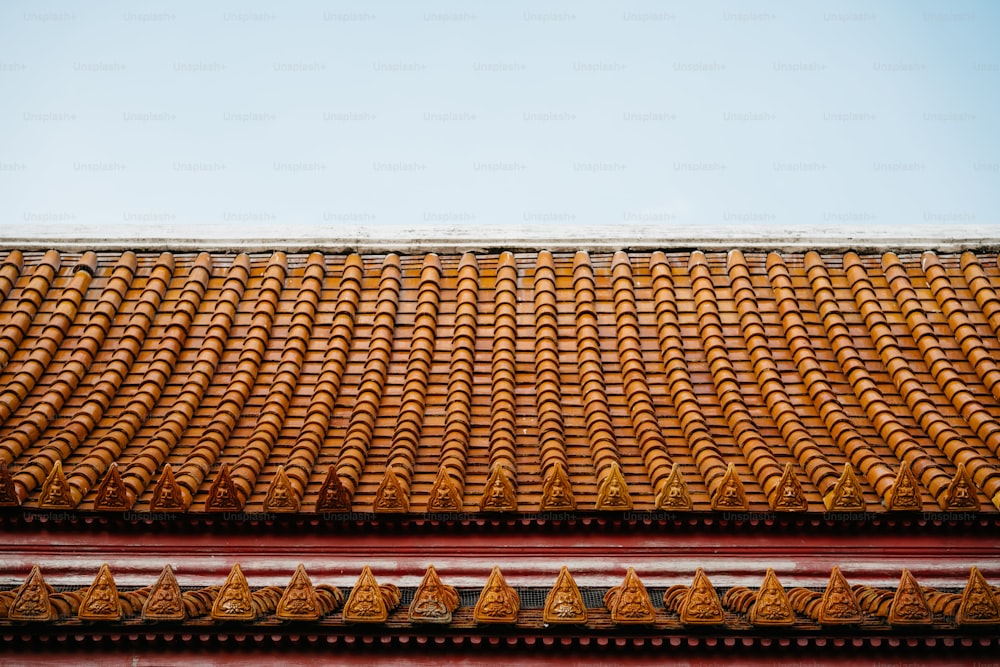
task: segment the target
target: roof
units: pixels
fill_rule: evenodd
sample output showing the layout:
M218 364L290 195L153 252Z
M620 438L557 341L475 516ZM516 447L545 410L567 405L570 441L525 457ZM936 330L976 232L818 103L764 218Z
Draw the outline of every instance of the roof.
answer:
M0 270L0 460L6 464L6 505L80 510L404 513L590 510L949 512L995 514L1000 503L1000 368L1000 277L994 256L721 253L501 254L442 256L162 254L26 253L13 250Z

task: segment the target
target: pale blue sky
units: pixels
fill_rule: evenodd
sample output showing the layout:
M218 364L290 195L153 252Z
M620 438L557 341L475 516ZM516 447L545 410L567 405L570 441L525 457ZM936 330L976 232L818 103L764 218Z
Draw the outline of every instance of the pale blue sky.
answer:
M509 232L557 236L620 234L698 237L742 229L747 234L843 233L961 235L1000 239L1000 4L989 0L925 2L450 2L105 2L5 0L0 9L0 237L351 238L355 235L497 237Z

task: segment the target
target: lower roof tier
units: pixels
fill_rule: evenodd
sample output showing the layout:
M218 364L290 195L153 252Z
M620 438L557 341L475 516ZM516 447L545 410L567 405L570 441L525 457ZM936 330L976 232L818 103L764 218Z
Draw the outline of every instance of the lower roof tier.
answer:
M993 254L717 253L712 252L500 253L428 256L294 254L27 252L14 249L0 261L0 505L61 512L268 513L395 515L634 511L844 514L853 517L899 512L997 514L1000 503L1000 271Z

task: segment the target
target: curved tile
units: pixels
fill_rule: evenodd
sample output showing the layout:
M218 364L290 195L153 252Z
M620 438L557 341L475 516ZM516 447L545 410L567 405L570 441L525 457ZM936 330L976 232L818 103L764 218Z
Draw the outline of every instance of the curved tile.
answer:
M492 477L501 466L511 473L505 476L515 485L516 457L516 401L515 394L517 378L516 352L517 342L517 269L515 257L508 251L499 256L495 284L493 338L491 366L489 465Z
M0 371L5 368L23 339L57 276L61 263L61 257L57 251L47 251L38 264L34 266L30 278L20 292L16 308L5 325L0 331Z
M2 263L0 263L0 305L4 302L14 287L23 269L23 254L20 250L12 249L8 253Z
M547 478L555 467L568 468L564 441L558 343L558 318L554 264L551 253L543 251L538 254L534 277L535 361L536 404L538 413L539 445L542 475Z

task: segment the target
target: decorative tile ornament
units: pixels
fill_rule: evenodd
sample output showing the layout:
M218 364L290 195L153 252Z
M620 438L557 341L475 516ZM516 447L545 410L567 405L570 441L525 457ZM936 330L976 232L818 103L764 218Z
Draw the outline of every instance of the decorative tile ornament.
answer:
M431 490L427 506L427 512L459 512L462 508L462 495L456 483L452 469L447 466L441 466L438 471L436 478Z
M299 499L286 474L283 465L279 465L275 475L270 484L264 502L264 511L279 513L293 513L299 510Z
M672 466L671 471L664 483L655 501L657 508L666 510L689 511L693 509L693 503L685 480L679 464L675 462Z
M631 510L633 506L632 500L627 488L626 480L617 462L613 462L599 484L596 510L603 510L612 511L616 510L623 511Z
M320 489L316 505L316 512L348 512L351 507L351 500L347 489L341 481L336 471L336 466L332 464L328 467L327 475Z
M861 512L865 510L865 503L862 489L857 479L854 469L850 463L845 463L844 471L830 494L826 498L827 509L832 512L836 511L843 512Z
M563 510L568 511L575 510L576 503L568 477L562 466L557 464L551 467L543 481L540 505L540 511L558 511Z
M238 511L242 509L242 504L232 480L227 463L222 463L218 475L211 485L208 498L205 503L205 511Z
M275 615L279 620L316 620L320 618L321 612L315 589L302 563L297 567L276 606Z
M212 619L217 620L252 621L257 617L253 604L251 592L246 579L241 570L239 563L235 563L232 568L225 582L219 591L212 607L211 614Z
M61 460L56 460L53 467L43 485L39 498L39 507L47 509L72 509L74 505L67 480L63 472Z
M494 566L481 593L473 612L475 622L482 624L512 624L516 622L520 605L520 598L518 594L505 580L499 568Z
M494 465L483 491L480 503L480 510L486 512L501 512L516 511L517 507L516 492L504 465Z
M993 625L1000 624L1000 605L988 583L977 567L972 567L967 584L962 594L961 602L955 618L957 625Z
M636 574L634 569L629 567L622 584L611 589L604 595L604 604L609 610L612 622L616 624L652 624L655 620L655 610L650 597L644 585Z
M152 511L181 511L185 509L182 490L173 473L171 465L166 463L159 479L155 485L150 507Z
M447 624L451 622L453 613L459 606L460 599L456 589L443 583L436 572L433 565L429 565L421 582L416 590L408 611L409 620L414 623L429 624Z
M365 565L348 598L343 608L342 617L345 622L358 623L382 623L387 620L390 609L383 596L383 592L373 575L369 566Z
M824 625L849 625L858 624L863 620L863 615L854 593L838 566L834 566L831 572L830 579L824 593L818 617L819 622Z
M755 602L749 611L750 622L759 626L789 626L795 624L795 616L785 591L778 580L773 569L768 568L763 582L760 589L757 593Z
M49 599L50 587L45 583L38 565L34 565L26 580L18 589L17 594L8 612L9 620L20 621L45 621L54 620L55 614Z
M792 465L789 461L786 465L772 500L772 509L777 512L800 512L808 510L808 504L801 485L794 473Z
M142 608L142 619L152 621L184 621L187 615L180 588L170 565L168 564L163 569L159 577L151 590Z
M94 506L95 510L116 510L123 511L128 509L130 505L127 495L127 491L122 479L116 462L112 462L107 473L98 488Z
M944 495L944 509L949 511L976 512L981 510L976 487L963 462L959 463L954 477Z
M374 512L379 513L407 513L409 509L409 503L408 494L396 474L394 467L390 465L386 470L383 479L378 488L374 502Z
M922 509L922 500L918 482L911 470L909 464L903 460L893 485L887 495L887 502L886 507L891 511L918 511Z
M680 610L680 621L686 625L716 625L724 622L724 616L722 607L717 592L700 566L696 571L692 584L689 588L685 599Z
M933 623L933 615L928 606L923 592L913 576L905 567L902 571L901 578L890 608L887 621L891 625L921 625Z
M568 569L564 564L561 568L554 585L547 595L543 611L543 621L548 624L582 624L587 622L588 614L581 593Z
M78 612L78 616L81 620L96 621L117 621L122 619L122 609L116 585L107 563L101 565L101 567L93 582L83 597Z
M17 495L12 476L11 476L7 465L1 457L0 459L0 507L15 507L20 505L20 501Z
M713 510L746 511L750 509L747 497L734 465L730 463L724 475L715 495L712 499L711 506Z

